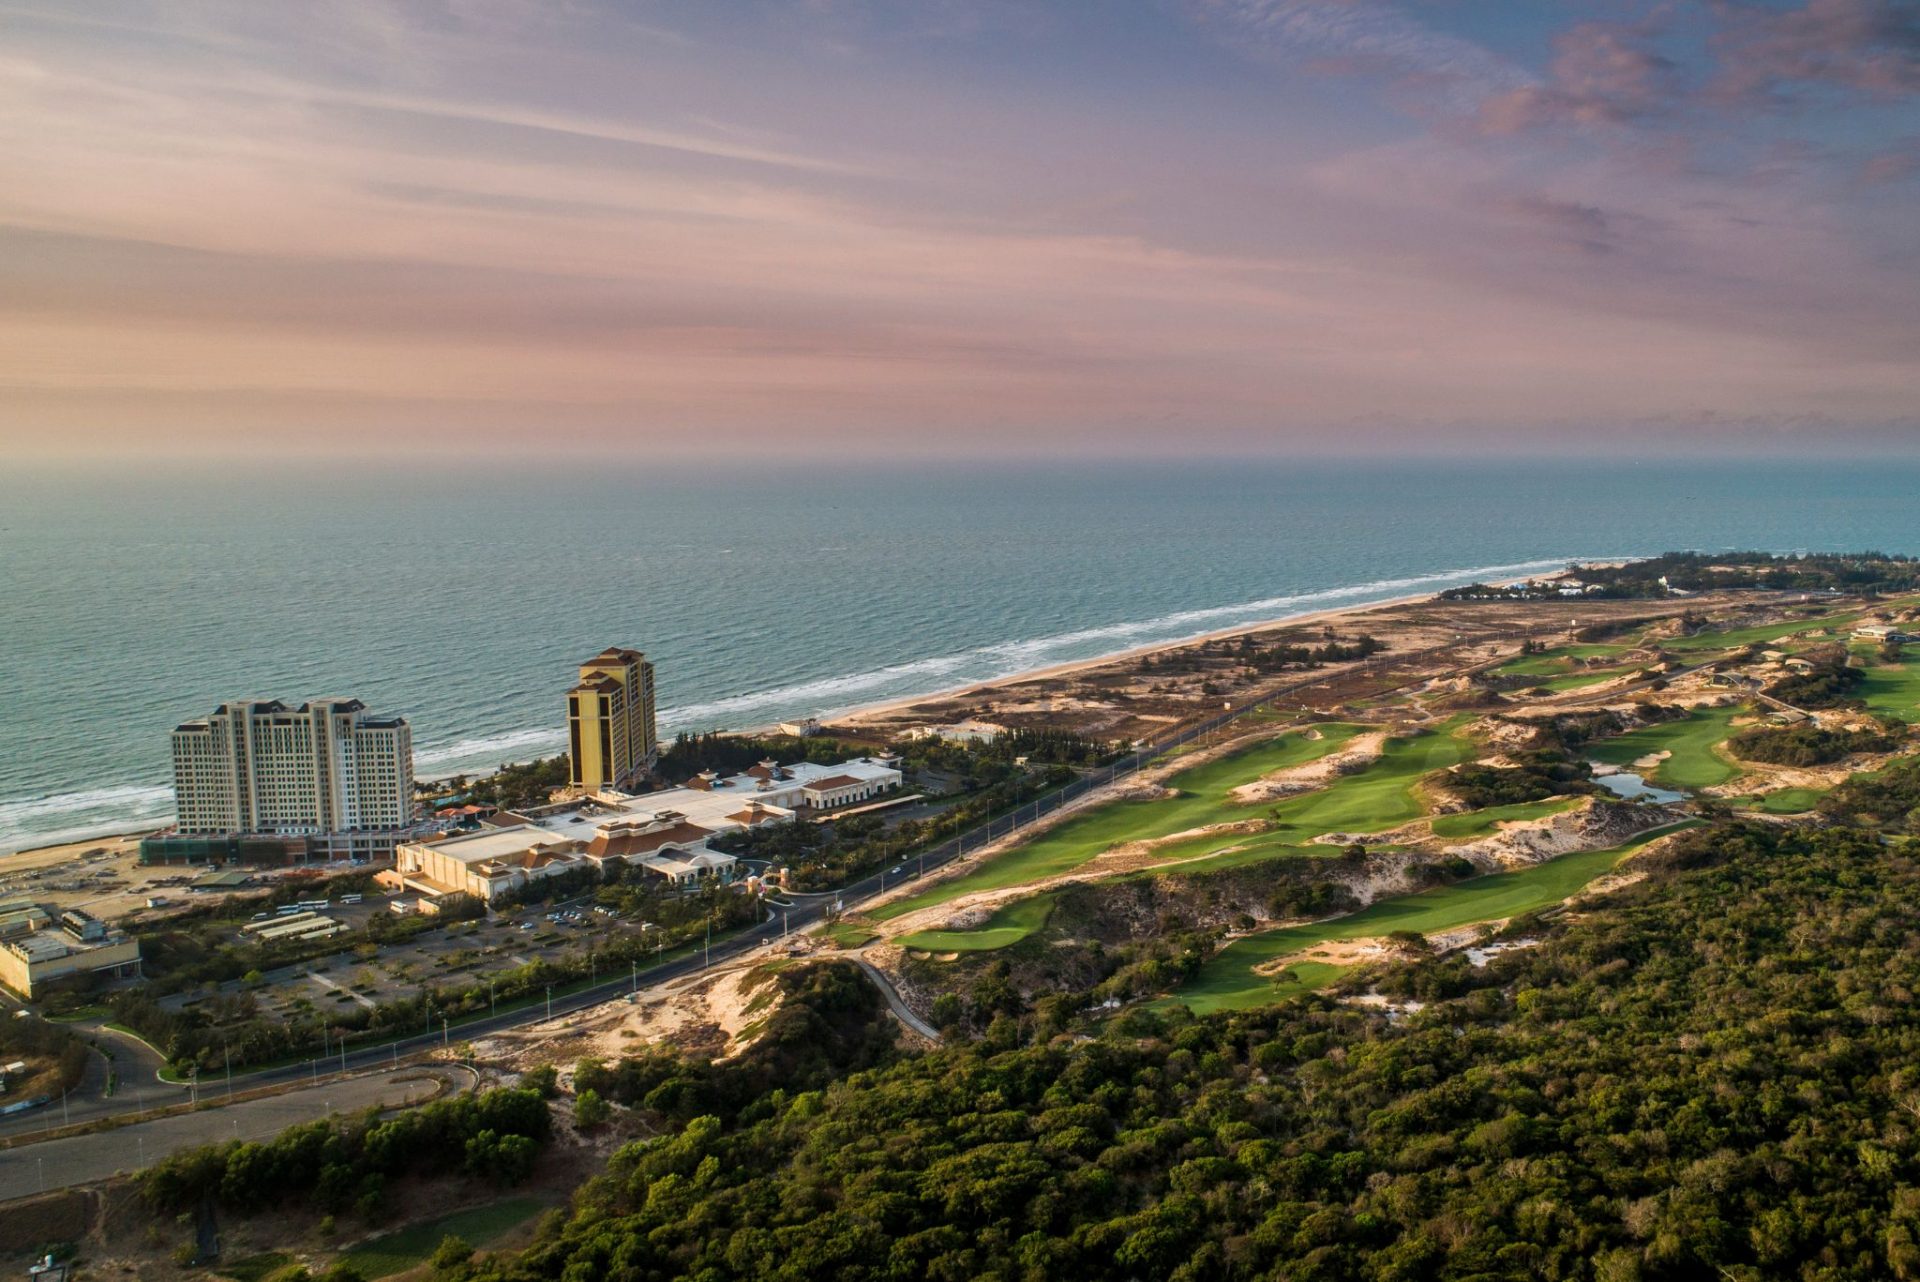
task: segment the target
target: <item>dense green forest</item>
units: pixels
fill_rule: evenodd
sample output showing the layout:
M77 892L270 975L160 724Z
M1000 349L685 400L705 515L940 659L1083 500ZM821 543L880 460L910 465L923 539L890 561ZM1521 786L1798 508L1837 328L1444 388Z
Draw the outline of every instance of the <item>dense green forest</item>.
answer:
M189 1210L208 1202L244 1215L289 1199L310 1199L328 1213L350 1211L372 1222L391 1213L387 1181L407 1176L460 1171L507 1186L525 1179L551 1130L548 1104L534 1090L496 1090L444 1099L381 1120L376 1110L355 1117L323 1120L289 1128L265 1144L239 1141L202 1146L171 1154L140 1174L140 1188L150 1205L165 1212Z
M1646 863L1649 876L1577 916L1514 922L1509 933L1540 941L1475 967L1459 956L1401 964L1351 982L1425 1000L1393 1017L1318 994L1260 1011L1204 1018L1137 1007L1075 1036L1042 1034L1032 1012L1000 1018L989 1035L924 1054L880 1053L847 1022L862 1014L844 983L819 979L825 1024L789 1012L810 1056L785 1082L764 1063L679 1070L657 1059L593 1070L663 1135L627 1145L577 1198L574 1215L524 1251L459 1269L498 1279L930 1278L1629 1279L1906 1278L1920 1276L1920 947L1920 867L1905 843L1850 826L1817 831L1727 821L1680 837ZM1906 802L1916 771L1886 772L1850 804ZM795 988L790 1012L815 999Z
M1445 786L1473 809L1537 801L1554 796L1596 793L1600 788L1591 783L1592 765L1552 749L1515 754L1516 765L1505 767L1490 766L1476 762L1464 764L1443 777Z
M1757 726L1741 731L1730 738L1727 746L1733 754L1746 760L1790 766L1805 767L1839 762L1851 754L1889 752L1898 747L1898 741L1884 732L1822 727L1808 722L1789 726Z

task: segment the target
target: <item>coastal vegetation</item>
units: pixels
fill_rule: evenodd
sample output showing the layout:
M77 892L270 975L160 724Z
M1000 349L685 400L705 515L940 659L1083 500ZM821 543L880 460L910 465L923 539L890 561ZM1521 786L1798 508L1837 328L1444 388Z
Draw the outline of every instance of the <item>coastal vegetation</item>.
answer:
M559 1277L1266 1277L1286 1279L1780 1277L1920 1277L1920 1205L1905 1192L1911 1046L1920 1026L1900 994L1920 983L1920 963L1898 943L1913 930L1920 875L1913 861L1848 828L1807 833L1725 822L1678 838L1639 883L1611 891L1577 917L1523 921L1530 945L1471 962L1420 954L1367 972L1383 993L1422 1001L1391 1016L1304 990L1337 977L1311 961L1293 967L1299 995L1199 1018L1181 1003L1121 1013L1088 1041L1023 1038L1024 1016L1002 1016L976 1041L875 1062L826 1089L709 1090L722 1106L686 1117L683 1092L632 1106L665 1136L628 1145L526 1252L477 1259L462 1276L513 1282ZM1430 907L1503 880L1490 876L1385 909L1371 932L1459 917ZM1534 897L1485 892L1464 915L1523 913ZM1581 865L1541 866L1570 881L1623 856L1606 850ZM688 1066L687 1073L727 1076L727 1066Z
M1905 757L1878 771L1856 774L1830 792L1820 803L1820 811L1833 817L1890 833L1920 835L1920 757Z
M1538 801L1551 797L1586 794L1598 791L1591 781L1591 765L1550 750L1520 754L1514 766L1498 767L1473 762L1459 766L1445 777L1446 788L1468 806L1475 809Z
M1803 650L1797 658L1809 666L1806 670L1792 672L1768 686L1765 693L1772 698L1801 709L1823 709L1855 704L1859 688L1865 683L1866 675L1862 669L1851 665L1849 655L1845 648L1834 643Z
M570 763L564 754L523 763L502 764L495 773L471 779L461 776L449 781L448 786L457 802L510 810L546 804L551 792L568 784L571 777Z
M428 1262L436 1282L531 1282L534 1278L1920 1279L1920 1204L1906 1156L1920 1017L1907 1014L1920 966L1904 943L1919 925L1920 759L1727 801L1651 806L1618 800L1594 781L1590 761L1639 770L1655 783L1691 791L1899 748L1901 730L1759 723L1767 709L1715 702L1731 679L1779 657L1729 650L1700 671L1679 674L1668 698L1528 709L1521 698L1441 719L1459 685L1416 681L1364 699L1328 701L1352 722L1248 719L1244 739L826 932L844 948L902 926L858 963L889 970L898 995L941 1031L931 1051L900 1045L880 989L835 952L743 962L744 1028L728 1032L728 1056L600 1040L572 1072L573 1120L582 1137L618 1144L603 1173L522 1252L478 1253L452 1240ZM913 742L921 779L943 781L913 817L778 826L754 834L755 853L819 871L823 886L911 848L957 814L1003 813L1011 798L1109 761L1117 746L1071 736ZM1508 676L1589 678L1628 651L1531 645ZM334 1142L351 1214L368 1175L351 1144ZM587 888L621 912L654 910L624 883ZM562 1089L551 1069L523 1080L536 1099ZM481 1160L511 1177L518 1159L480 1145ZM469 1170L465 1147L420 1172Z
M1569 578L1578 583L1583 594L1601 599L1649 599L1669 597L1676 592L1692 594L1741 589L1790 593L1843 592L1859 594L1907 592L1920 588L1920 559L1868 550L1857 554L1816 554L1784 556L1761 552L1696 553L1674 552L1615 565L1577 563L1568 567ZM1442 600L1517 600L1558 599L1564 585L1552 579L1504 585L1473 584L1441 592Z
M140 1189L151 1207L182 1212L210 1202L239 1214L257 1212L289 1198L310 1199L328 1213L351 1212L370 1222L388 1213L388 1182L409 1176L458 1171L508 1186L525 1180L552 1128L547 1103L534 1091L506 1089L439 1100L383 1120L374 1112L350 1118L331 1118L290 1128L267 1143L228 1142L179 1151L161 1159L139 1175Z
M661 749L653 774L670 785L677 785L707 770L723 775L737 774L767 759L787 764L802 761L820 764L836 764L865 754L870 748L825 736L756 736L716 733L681 733Z
M1727 742L1728 751L1744 760L1780 765L1803 767L1830 764L1857 753L1878 753L1891 751L1898 745L1890 735L1876 731L1823 728L1814 724L1805 723L1789 726L1756 726L1733 735Z

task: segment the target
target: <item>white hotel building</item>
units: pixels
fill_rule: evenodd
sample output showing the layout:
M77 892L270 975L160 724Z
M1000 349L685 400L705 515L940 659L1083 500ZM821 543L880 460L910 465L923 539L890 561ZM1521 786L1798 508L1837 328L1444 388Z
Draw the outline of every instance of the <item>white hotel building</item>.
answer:
M563 807L540 808L529 814L501 812L479 831L399 844L394 868L378 875L383 885L433 898L462 892L490 901L539 879L619 860L681 885L731 870L735 857L709 848L707 840L721 833L829 813L879 798L900 788L904 777L896 767L870 758L826 766L803 763L783 767L768 761L731 778L704 773L681 787L637 796L608 790Z
M323 699L291 707L277 700L223 703L210 717L182 724L173 731L172 750L179 834L257 834L307 838L317 853L366 855L387 853L412 820L413 778L410 726L403 718L371 715L357 699Z

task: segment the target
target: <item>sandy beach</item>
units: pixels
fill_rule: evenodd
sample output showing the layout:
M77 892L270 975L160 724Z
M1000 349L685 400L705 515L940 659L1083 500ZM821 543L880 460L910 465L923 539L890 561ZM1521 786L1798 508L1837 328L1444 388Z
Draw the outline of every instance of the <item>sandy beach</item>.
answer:
M1312 611L1232 626L1172 641L1164 641L1067 662L1022 671L985 681L919 694L852 706L819 716L820 723L857 724L884 719L898 711L1039 681L1068 677L1153 656L1172 653L1212 641L1225 640L1272 631L1318 625L1323 626L1433 599L1433 593L1423 593L1381 600L1360 605ZM764 725L741 733L763 734L774 733L774 726Z

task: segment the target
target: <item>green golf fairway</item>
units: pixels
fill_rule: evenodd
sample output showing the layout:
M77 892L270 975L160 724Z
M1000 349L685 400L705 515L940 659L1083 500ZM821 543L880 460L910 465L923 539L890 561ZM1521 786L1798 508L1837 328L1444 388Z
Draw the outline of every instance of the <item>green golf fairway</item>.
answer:
M1633 648L1627 645L1606 645L1596 644L1560 647L1542 653L1520 657L1498 666L1493 672L1500 675L1534 675L1545 676L1569 673L1571 669L1570 659L1610 658Z
M1548 678L1535 683L1536 687L1555 692L1561 692L1596 685L1635 671L1627 666L1594 670L1587 670L1564 676Z
M1691 652L1729 649L1752 644L1773 641L1804 631L1842 629L1862 616L1857 613L1829 618L1817 618L1724 631L1707 631L1690 636L1666 639L1660 643L1667 650L1678 652Z
M977 929L961 931L930 930L904 935L896 941L901 947L936 952L961 951L990 951L1008 946L1025 938L1044 925L1050 914L1054 903L1053 895L1042 894L1005 905Z
M1381 756L1358 773L1339 777L1323 789L1285 799L1267 809L1274 825L1264 832L1204 834L1162 847L1158 852L1163 862L1185 871L1210 870L1284 853L1324 857L1338 853L1333 846L1308 844L1331 832L1374 832L1399 826L1425 813L1415 791L1415 784L1428 773L1455 765L1471 757L1472 745L1458 733L1471 717L1461 714L1424 735L1386 740Z
M1435 836L1450 839L1477 837L1493 834L1500 822L1533 820L1570 809L1582 799L1576 796L1549 798L1534 802L1516 803L1435 818L1430 825Z
M1286 799L1268 809L1278 823L1267 832L1203 834L1162 848L1164 871L1213 871L1280 855L1324 857L1337 853L1331 846L1304 847L1314 837L1331 831L1370 831L1397 826L1424 813L1413 787L1426 773L1465 761L1472 748L1458 733L1469 717L1452 718L1436 733L1387 740L1381 757L1356 774L1339 777L1322 790ZM1038 928L1038 921L1024 930L997 918L979 931L932 931L902 938L901 944L945 951L1002 948ZM973 890L1015 884L1051 870L1036 872L1028 861L1019 876L989 881L983 876L1004 870L1000 860L955 883L955 893L915 896L913 907L932 906ZM1101 843L1060 870L1078 866L1114 844L1152 834L1139 826L1118 832L1102 826ZM1126 818L1143 810L1170 808L1187 798L1159 802L1123 803L1086 816L1086 820ZM1257 808L1229 805L1217 812L1227 820L1260 816ZM1163 834L1223 819L1189 820L1170 827L1156 819L1155 830ZM1182 784L1227 762L1219 762L1181 775ZM915 939L937 939L939 943L908 943ZM1264 771L1241 777L1240 783L1260 776ZM1047 836L1063 835L1074 824Z
M1026 843L997 855L964 876L931 887L925 892L874 909L871 918L884 921L980 890L1007 887L1072 870L1115 846L1130 841L1155 838L1199 827L1258 816L1258 809L1230 801L1231 789L1278 770L1305 764L1336 751L1362 729L1351 724L1329 724L1316 727L1322 737L1313 740L1295 731L1170 776L1166 784L1179 792L1171 798L1111 802L1073 817Z
M1721 784L1738 774L1738 767L1714 750L1729 737L1731 720L1745 709L1737 706L1701 709L1680 720L1643 727L1616 737L1587 743L1580 751L1593 760L1626 768L1640 758L1662 751L1670 753L1647 777L1649 782L1679 790L1691 790Z
M1920 660L1908 658L1897 664L1876 664L1865 669L1865 679L1858 691L1872 712L1910 722L1920 722Z
M1815 809L1828 790L1815 788L1797 787L1782 789L1756 797L1744 798L1734 804L1738 806L1771 814L1787 815L1807 813Z
M1346 917L1249 936L1233 941L1208 960L1195 977L1159 1004L1178 1002L1200 1014L1262 1005L1325 984L1348 968L1341 965L1304 961L1291 967L1297 978L1279 983L1254 973L1255 966L1330 942L1383 936L1402 929L1426 934L1508 917L1561 902L1610 869L1625 856L1688 821L1646 834L1618 847L1564 856L1521 871L1483 876L1428 891L1385 899Z

